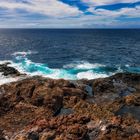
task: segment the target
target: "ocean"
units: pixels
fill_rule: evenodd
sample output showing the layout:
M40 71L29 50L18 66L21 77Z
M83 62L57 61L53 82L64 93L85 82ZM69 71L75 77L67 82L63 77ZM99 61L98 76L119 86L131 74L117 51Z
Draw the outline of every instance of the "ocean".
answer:
M74 80L79 79L87 78L88 79L93 79L97 78L110 76L116 73L123 72L140 73L140 29L0 29L0 63L11 62L10 65L16 68L21 72L26 73L30 75L40 75L46 77L57 79L61 78Z

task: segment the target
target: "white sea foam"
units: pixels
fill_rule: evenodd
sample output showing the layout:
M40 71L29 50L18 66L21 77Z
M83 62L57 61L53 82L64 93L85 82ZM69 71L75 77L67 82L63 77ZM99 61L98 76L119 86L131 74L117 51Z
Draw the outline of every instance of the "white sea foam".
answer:
M19 77L21 76L17 77L13 77L7 76L3 76L1 72L0 75L0 85L1 85L13 82L24 79L26 77Z
M36 54L38 52L29 50L27 51L23 51L15 52L11 55L17 56L18 55L24 56L32 54Z
M79 61L65 65L61 68L53 69L55 68L49 68L46 64L38 63L33 62L27 58L27 56L32 54L36 54L38 52L27 50L29 51L17 52L16 52L12 54L14 57L14 62L12 61L7 60L3 61L0 61L0 64L9 63L11 63L7 65L15 68L21 73L26 73L28 77L29 76L34 76L38 75L44 77L56 79L60 79L60 78L72 80L81 79L91 79L102 78L107 77L119 72L123 72L125 70L132 71L130 70L140 71L140 68L130 67L132 66L127 65L123 68L120 66L116 66L116 69L113 69L104 65L96 63L94 64L90 63L86 61ZM3 76L0 72L0 85L7 83L13 82L22 79L27 77L15 77Z
M16 63L12 62L9 64L7 65L16 69L21 73L25 73L28 74L28 72L22 67L20 63Z
M95 73L89 70L90 71L82 72L78 73L77 75L77 79L91 79L104 78L110 76L106 74L103 74Z
M101 64L95 63L93 64L86 61L79 61L69 64L63 66L63 68L69 68L82 69L91 69L99 67L101 67L106 66Z
M37 75L49 78L57 79L61 79L60 78L73 80L80 79L91 79L102 78L110 76L118 72L123 72L123 70L118 65L118 69L114 71L108 71L108 67L104 65L95 63L96 64L92 64L86 61L84 61L73 63L66 65L64 65L62 69L56 69L50 68L45 64L32 62L32 61L28 59L26 55L33 53L30 51L26 52L16 52L13 54L15 57L16 62L8 61L0 61L0 64L8 62L10 62L11 63L7 65L15 68L21 73L25 73L29 76L35 76ZM0 75L0 84L2 84L19 80L22 77L15 77L17 78L10 77L6 77L2 75Z
M91 64L86 62L86 63L81 64L77 65L78 66L74 69L86 69L88 70L85 72L78 72L75 74L70 73L65 69L50 69L49 67L42 65L44 64L39 63L35 63L30 60L26 58L25 61L25 66L23 66L23 65L19 63L20 64L15 64L13 63L10 65L18 69L20 72L25 73L31 76L39 75L45 77L56 79L62 78L65 79L72 79L70 80L79 79L84 79L82 78L90 79L94 79L103 77L107 77L108 76L107 74L103 74L95 73L92 71L91 71L87 69L95 68L100 67L98 66L102 66L104 65L96 64ZM37 70L33 72L29 72L28 70L29 70L31 66L33 66L34 64L34 67L37 67L42 69L37 69ZM47 73L47 70L51 71L49 72L51 73ZM43 71L40 71L42 70L43 68Z
M19 62L15 63L11 61L3 61L6 62L10 62L9 66L16 68L20 73L25 73L29 76L36 76L36 75L44 77L56 79L60 79L60 78L72 80L81 79L94 79L103 77L107 77L108 75L100 73L96 73L89 69L95 68L103 65L97 64L91 64L87 62L85 63L81 63L76 66L74 66L74 69L77 69L77 72L75 73L72 72L67 70L68 69L52 69L43 64L39 63L35 63L30 60L26 57L18 56L16 56L16 58L18 61ZM5 77L1 75L0 76L0 84L2 84L11 82L19 80L21 78L16 77L16 78L9 77ZM83 72L79 71L78 73L79 68L80 70L85 69L87 70ZM69 70L73 70L73 65L71 69L70 67ZM33 70L33 71L31 70L32 68ZM66 65L69 66L71 65Z
M0 61L0 64L10 63L14 63L12 61L8 60L2 60L4 61Z

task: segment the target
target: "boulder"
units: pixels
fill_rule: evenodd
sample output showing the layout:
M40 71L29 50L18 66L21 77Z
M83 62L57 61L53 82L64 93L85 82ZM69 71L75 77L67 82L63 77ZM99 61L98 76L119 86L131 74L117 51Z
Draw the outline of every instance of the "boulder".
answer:
M20 74L20 72L14 68L7 65L10 63L6 63L4 64L0 64L0 73L2 73L2 75L7 76L19 76Z

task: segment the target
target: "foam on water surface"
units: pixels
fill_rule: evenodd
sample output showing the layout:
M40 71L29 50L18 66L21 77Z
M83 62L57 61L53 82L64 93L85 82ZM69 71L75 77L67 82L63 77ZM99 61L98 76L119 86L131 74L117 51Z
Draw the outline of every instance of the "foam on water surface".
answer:
M13 61L0 61L0 64L8 62L10 62L9 66L16 68L19 72L24 73L25 73L30 76L40 75L41 76L55 79L59 79L60 78L72 80L81 79L91 79L102 78L107 77L119 72L129 72L140 73L140 67L133 67L128 65L121 67L123 66L112 66L112 67L100 64L94 63L96 64L92 64L86 61L79 61L69 64L65 65L61 68L48 68L50 67L46 64L32 62L32 61L28 59L28 55L30 55L37 52L32 51L28 50L30 51L24 52L16 52L12 54L13 58ZM4 84L5 83L19 80L18 78L6 77L0 75L0 84Z
M104 78L109 76L106 74L98 73L94 73L94 72L90 70L86 72L80 72L77 74L77 78L80 79L91 79Z
M24 79L25 77L24 78L19 76L20 77L13 77L7 76L3 76L1 72L0 75L0 85L1 85L13 82Z
M25 72L29 74L30 75L40 75L44 77L47 77L57 79L61 78L66 79L71 79L71 80L87 78L85 79L93 79L103 77L107 77L108 75L103 72L100 72L100 68L101 69L105 67L104 65L96 64L91 64L87 62L84 61L78 62L71 64L63 66L63 68L59 69L55 69L49 68L47 64L35 63L28 59L26 56L22 55L17 55L15 58L15 62L17 63L10 65L12 66L19 69L21 72Z
M24 56L32 54L38 54L36 53L38 52L29 50L27 51L23 51L15 52L11 55L15 56L20 55Z
M69 64L63 66L63 68L70 69L68 68L82 69L91 69L104 66L106 65L97 64L99 63L92 64L86 61L77 61L77 62Z

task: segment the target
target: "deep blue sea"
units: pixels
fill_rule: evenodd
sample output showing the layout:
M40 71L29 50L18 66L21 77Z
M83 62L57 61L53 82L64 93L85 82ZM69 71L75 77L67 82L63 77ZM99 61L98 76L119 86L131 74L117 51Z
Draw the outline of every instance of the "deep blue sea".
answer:
M0 29L0 59L1 63L6 61L10 61L12 66L15 67L21 71L27 73L31 75L44 75L42 76L58 79L56 78L73 79L80 79L85 78L92 79L100 77L104 77L112 75L119 72L125 72L140 73L140 30L136 29L127 29L123 30L119 29L60 29Z

